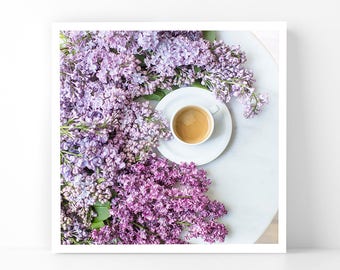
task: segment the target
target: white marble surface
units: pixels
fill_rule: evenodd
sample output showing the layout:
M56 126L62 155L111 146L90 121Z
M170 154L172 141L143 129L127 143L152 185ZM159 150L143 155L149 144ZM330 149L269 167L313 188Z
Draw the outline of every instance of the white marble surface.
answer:
M277 63L279 60L279 49L278 45L279 39L279 35L277 31L252 31L252 32L263 44L266 48L271 54Z
M259 39L259 40L270 53L274 59L276 63L279 63L279 33L276 31L261 31L255 30L251 32ZM257 243L277 243L278 239L278 212L275 217L273 219L271 223L267 228L266 230L256 242Z
M270 102L261 114L252 119L245 119L242 114L242 106L234 101L227 104L233 118L233 130L232 137L226 149L220 157L208 164L201 166L208 171L208 175L212 180L212 184L209 190L209 195L225 204L229 212L221 221L230 229L225 243L229 244L244 243L254 243L262 234L271 222L278 208L278 69L276 63L268 51L251 32L225 32L218 36L230 44L240 45L247 55L247 67L253 70L257 81L255 85L259 91L269 93Z

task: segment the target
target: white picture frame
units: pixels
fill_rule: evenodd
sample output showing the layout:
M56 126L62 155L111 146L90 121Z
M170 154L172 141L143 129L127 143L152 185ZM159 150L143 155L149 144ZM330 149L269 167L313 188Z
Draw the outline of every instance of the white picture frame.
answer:
M52 127L52 192L51 196L52 208L52 228L51 232L52 236L52 252L57 253L285 253L286 251L286 113L287 101L286 78L287 70L286 22L100 22L87 22L85 23L54 23L52 29ZM278 196L278 244L234 244L196 244L174 245L62 245L60 242L60 187L59 156L60 147L59 130L59 91L60 87L59 76L59 31L63 30L205 30L228 31L277 31L279 38L278 46L279 58L279 91L278 104L279 108L278 139L278 185L279 189Z

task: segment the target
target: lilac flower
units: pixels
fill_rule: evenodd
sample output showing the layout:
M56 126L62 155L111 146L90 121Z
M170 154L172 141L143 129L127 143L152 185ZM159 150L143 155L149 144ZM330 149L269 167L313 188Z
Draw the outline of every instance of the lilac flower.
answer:
M216 41L212 43L210 48L214 56L215 60L206 66L205 70L202 74L202 84L206 85L209 89L213 91L217 97L226 103L230 101L232 97L236 97L238 101L244 105L244 116L247 118L253 117L262 111L262 106L269 101L261 94L257 94L253 86L255 80L252 72L244 67L244 63L246 62L246 58L245 53L241 51L239 46L229 46L221 41Z
M90 243L90 239L91 233L89 229L88 228L88 224L83 222L84 221L80 221L79 217L73 213L67 208L65 213L65 208L62 207L61 216L60 223L61 221L61 231L62 235L61 239L61 243L66 245L73 244L81 243L88 244Z
M205 194L211 181L206 178L206 172L197 168L193 163L177 165L162 158L150 158L149 160L132 165L125 173L120 175L114 188L116 195L111 201L112 205L111 213L112 219L111 225L92 232L92 238L95 244L110 244L114 243L123 244L182 244L191 238L200 237L211 243L218 241L223 242L227 232L226 227L215 220L227 213L224 205L216 201L211 201ZM187 230L187 236L182 237L183 230Z
M153 51L158 46L159 40L158 33L155 31L145 31L141 32L138 32L137 37L137 42L139 46L140 46L142 51Z
M79 114L79 118L70 121L61 127L61 166L62 186L61 193L63 200L67 201L69 210L76 215L80 211L82 215L78 214L78 218L84 223L86 222L86 216L82 212L88 212L93 204L97 201L102 202L108 201L112 195L112 188L119 173L128 165L147 158L157 144L159 138L167 138L171 135L166 125L167 125L158 113L153 111L147 103L136 102L132 101L124 106L119 105L122 101L125 105L125 99L112 99L111 109L106 111L110 114L104 115L100 118L94 117L92 124L88 117L93 116L93 105L88 106L85 115ZM112 108L116 108L114 115L110 118ZM92 105L91 98L88 103ZM101 109L101 114L105 111Z
M107 202L112 196L112 188L119 173L130 164L147 158L156 146L159 138L169 138L170 134L167 124L158 113L152 110L148 103L137 102L127 99L122 90L112 89L110 94L107 89L103 93L92 89L91 83L85 93L86 99L74 101L83 105L73 107L68 111L73 118L69 119L61 126L61 182L62 186L61 190L62 200L68 203L62 207L67 208L66 212L70 215L76 216L78 221L89 228L90 224L87 213L91 211L91 206L96 202ZM70 235L65 232L64 239L68 239Z

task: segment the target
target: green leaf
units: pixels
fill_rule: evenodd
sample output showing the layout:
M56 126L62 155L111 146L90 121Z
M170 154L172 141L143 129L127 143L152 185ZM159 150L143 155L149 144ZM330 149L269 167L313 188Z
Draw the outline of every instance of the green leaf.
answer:
M65 44L67 41L67 37L61 32L60 31L59 36L60 40L64 42Z
M75 119L74 118L70 118L70 120L69 118L65 125L66 126L68 126L74 123L75 123Z
M153 94L141 96L145 99L148 100L153 100L160 101L166 94L165 95L164 90L157 89L159 90L156 90Z
M194 71L197 73L201 71L201 68L197 66L194 66Z
M172 91L174 90L176 90L180 88L179 86L175 85L173 86L172 87ZM171 92L171 91L167 90L165 90L170 92Z
M214 31L203 31L203 38L210 41L211 42L213 42L216 38L216 32Z
M100 222L95 222L91 224L91 229L98 229L104 227L102 226L106 226L105 225L103 221L98 221Z
M110 206L110 202L108 201L104 203L101 203L97 201L97 202L92 206L96 208L97 207L104 207L109 208Z
M209 90L206 86L202 85L200 81L198 80L197 80L190 86L194 87L203 88L201 89Z
M110 217L110 213L109 211L110 207L110 203L108 202L101 204L103 203L96 202L93 206L95 211L97 214L93 221L95 223L106 220L107 219Z
M145 56L143 55L137 54L133 55L137 58L136 59L140 60L142 64L144 64Z
M95 223L107 220L110 216L110 215L109 211L103 210L102 213L101 211L99 215L98 213L98 216L93 219L93 223Z
M97 181L98 185L99 184L105 181L107 179L103 178L98 178Z
M190 227L192 224L190 222L184 221L177 221L176 223L185 227Z
M151 100L160 101L162 99L159 95L153 94L149 95L146 95L142 96L143 98L147 100Z
M166 95L164 91L165 90L158 89L153 93L161 97L162 98Z
M159 91L163 92L165 96L166 95L169 94L171 91L172 93L172 90L164 89L159 89Z

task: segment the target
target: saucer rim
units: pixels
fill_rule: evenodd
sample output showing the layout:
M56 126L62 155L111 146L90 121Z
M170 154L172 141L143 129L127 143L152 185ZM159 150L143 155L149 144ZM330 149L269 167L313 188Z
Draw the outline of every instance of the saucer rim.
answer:
M212 92L198 87L189 86L180 88L171 92L166 96L156 105L155 110L156 110L162 113L166 107L166 104L172 101L177 97L172 95L185 95L185 91L190 97L193 93L191 91L200 91L199 93L204 95L208 94L210 97L214 98L214 102L218 104L223 106L222 110L224 115L223 117L228 120L225 126L229 125L231 129L225 129L223 132L225 137L221 138L227 142L221 146L217 152L208 159L195 160L194 155L191 161L187 161L179 160L175 154L171 154L172 150L168 147L162 146L168 142L167 140L160 140L157 149L160 154L169 160L179 164L183 162L193 162L198 166L207 164L213 161L223 154L223 153L229 144L232 136L233 130L233 123L231 114L229 109L226 104L216 98ZM183 146L197 147L201 146L209 140L202 143L193 145L183 143ZM198 96L198 92L194 95ZM170 152L170 155L166 154ZM186 104L182 106L187 106ZM173 140L177 138L172 138Z

